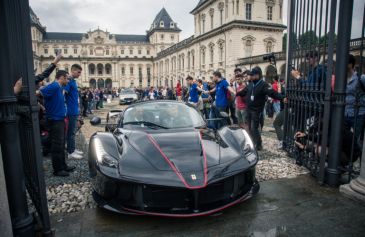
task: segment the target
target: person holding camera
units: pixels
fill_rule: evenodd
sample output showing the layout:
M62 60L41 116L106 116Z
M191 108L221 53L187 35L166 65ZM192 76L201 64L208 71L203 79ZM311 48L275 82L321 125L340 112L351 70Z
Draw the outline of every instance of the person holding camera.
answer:
M253 139L255 146L258 151L262 150L262 142L261 135L259 130L260 122L260 118L262 115L264 108L267 95L268 96L274 99L283 100L284 96L273 90L269 84L263 80L261 68L259 67L254 67L249 74L249 78L250 82L246 88L238 92L237 96L245 97L247 105L247 124L250 133Z

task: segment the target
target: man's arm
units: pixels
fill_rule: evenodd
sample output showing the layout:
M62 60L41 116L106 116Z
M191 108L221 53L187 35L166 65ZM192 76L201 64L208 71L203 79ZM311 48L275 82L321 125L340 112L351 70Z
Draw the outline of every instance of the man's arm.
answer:
M46 78L48 78L52 72L53 72L56 67L57 63L61 60L62 56L60 53L49 66L40 74L35 76L35 83L37 84L42 81Z
M265 94L270 97L274 99L281 100L285 99L284 98L284 95L281 94L277 92L273 89L268 86L269 85L264 85L264 94Z
M237 92L236 95L237 96L245 97L247 95L248 87L247 85L245 88Z
M234 87L228 86L227 88L230 92L231 94L236 95L236 93L234 89L232 88Z

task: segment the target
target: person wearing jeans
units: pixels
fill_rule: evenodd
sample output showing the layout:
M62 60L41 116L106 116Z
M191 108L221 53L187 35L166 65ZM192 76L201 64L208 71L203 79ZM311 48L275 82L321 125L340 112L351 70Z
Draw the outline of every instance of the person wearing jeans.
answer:
M64 144L64 134L65 124L64 120L66 115L65 100L63 93L63 88L67 83L68 77L68 73L63 70L59 70L56 74L56 81L43 88L36 92L37 95L42 95L44 99L46 111L46 116L50 131L51 144L52 164L55 176L63 176L61 177L69 176L69 172L73 171L76 168L74 167L67 166L65 159Z
M222 112L228 112L228 104L227 91L233 95L234 97L236 93L234 90L227 81L227 80L223 78L221 73L219 71L215 71L213 74L213 80L215 83L215 88L209 91L210 94L215 93L215 103L213 111L216 113L212 113L215 118L219 118L221 117L219 113ZM230 118L227 118L224 122L224 120L220 122L218 120L215 124L215 127L218 128L227 124L229 124L228 119Z
M67 132L67 148L68 158L79 159L83 159L83 151L76 150L75 141L76 129L79 113L79 106L78 101L79 95L76 80L80 76L82 71L82 67L78 64L74 64L71 68L71 77L68 83L64 89L67 108L68 127Z

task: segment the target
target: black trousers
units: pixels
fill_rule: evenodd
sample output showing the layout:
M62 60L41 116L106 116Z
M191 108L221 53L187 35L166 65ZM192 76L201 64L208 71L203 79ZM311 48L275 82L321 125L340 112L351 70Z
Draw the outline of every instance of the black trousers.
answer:
M251 137L256 148L257 147L262 147L262 141L260 131L259 132L261 112L250 110L248 108L247 113L247 123Z
M65 170L67 166L66 164L65 157L65 148L64 150L65 142L65 124L64 120L57 121L55 120L48 120L49 127L50 131L51 146L52 164L54 172L59 172L57 171Z
M284 136L283 132L284 118L284 111L281 111L276 117L273 123L277 136L278 140L281 141L283 140L283 136Z
M236 112L235 112L236 110L234 102L235 103L234 101L230 103L228 109L229 109L229 113L232 120L233 125L234 124L238 124L238 120L236 116ZM229 119L229 124L231 124L231 122Z

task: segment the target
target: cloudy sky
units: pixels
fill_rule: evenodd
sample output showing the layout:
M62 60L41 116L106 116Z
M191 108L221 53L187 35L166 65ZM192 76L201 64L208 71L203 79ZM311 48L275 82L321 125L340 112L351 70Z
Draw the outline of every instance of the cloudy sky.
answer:
M91 29L95 29L99 26L103 30L107 29L109 32L117 34L144 34L149 28L153 20L160 10L165 7L174 21L177 22L179 27L183 30L181 34L182 40L194 34L194 23L193 16L189 13L197 4L199 0L103 0L30 0L30 5L40 19L41 23L47 27L47 31L54 32L72 32L83 33ZM355 0L353 27L353 38L360 37L361 33L361 28L362 16L365 0ZM286 24L286 4L288 0L284 0L284 15L283 13L284 24Z

